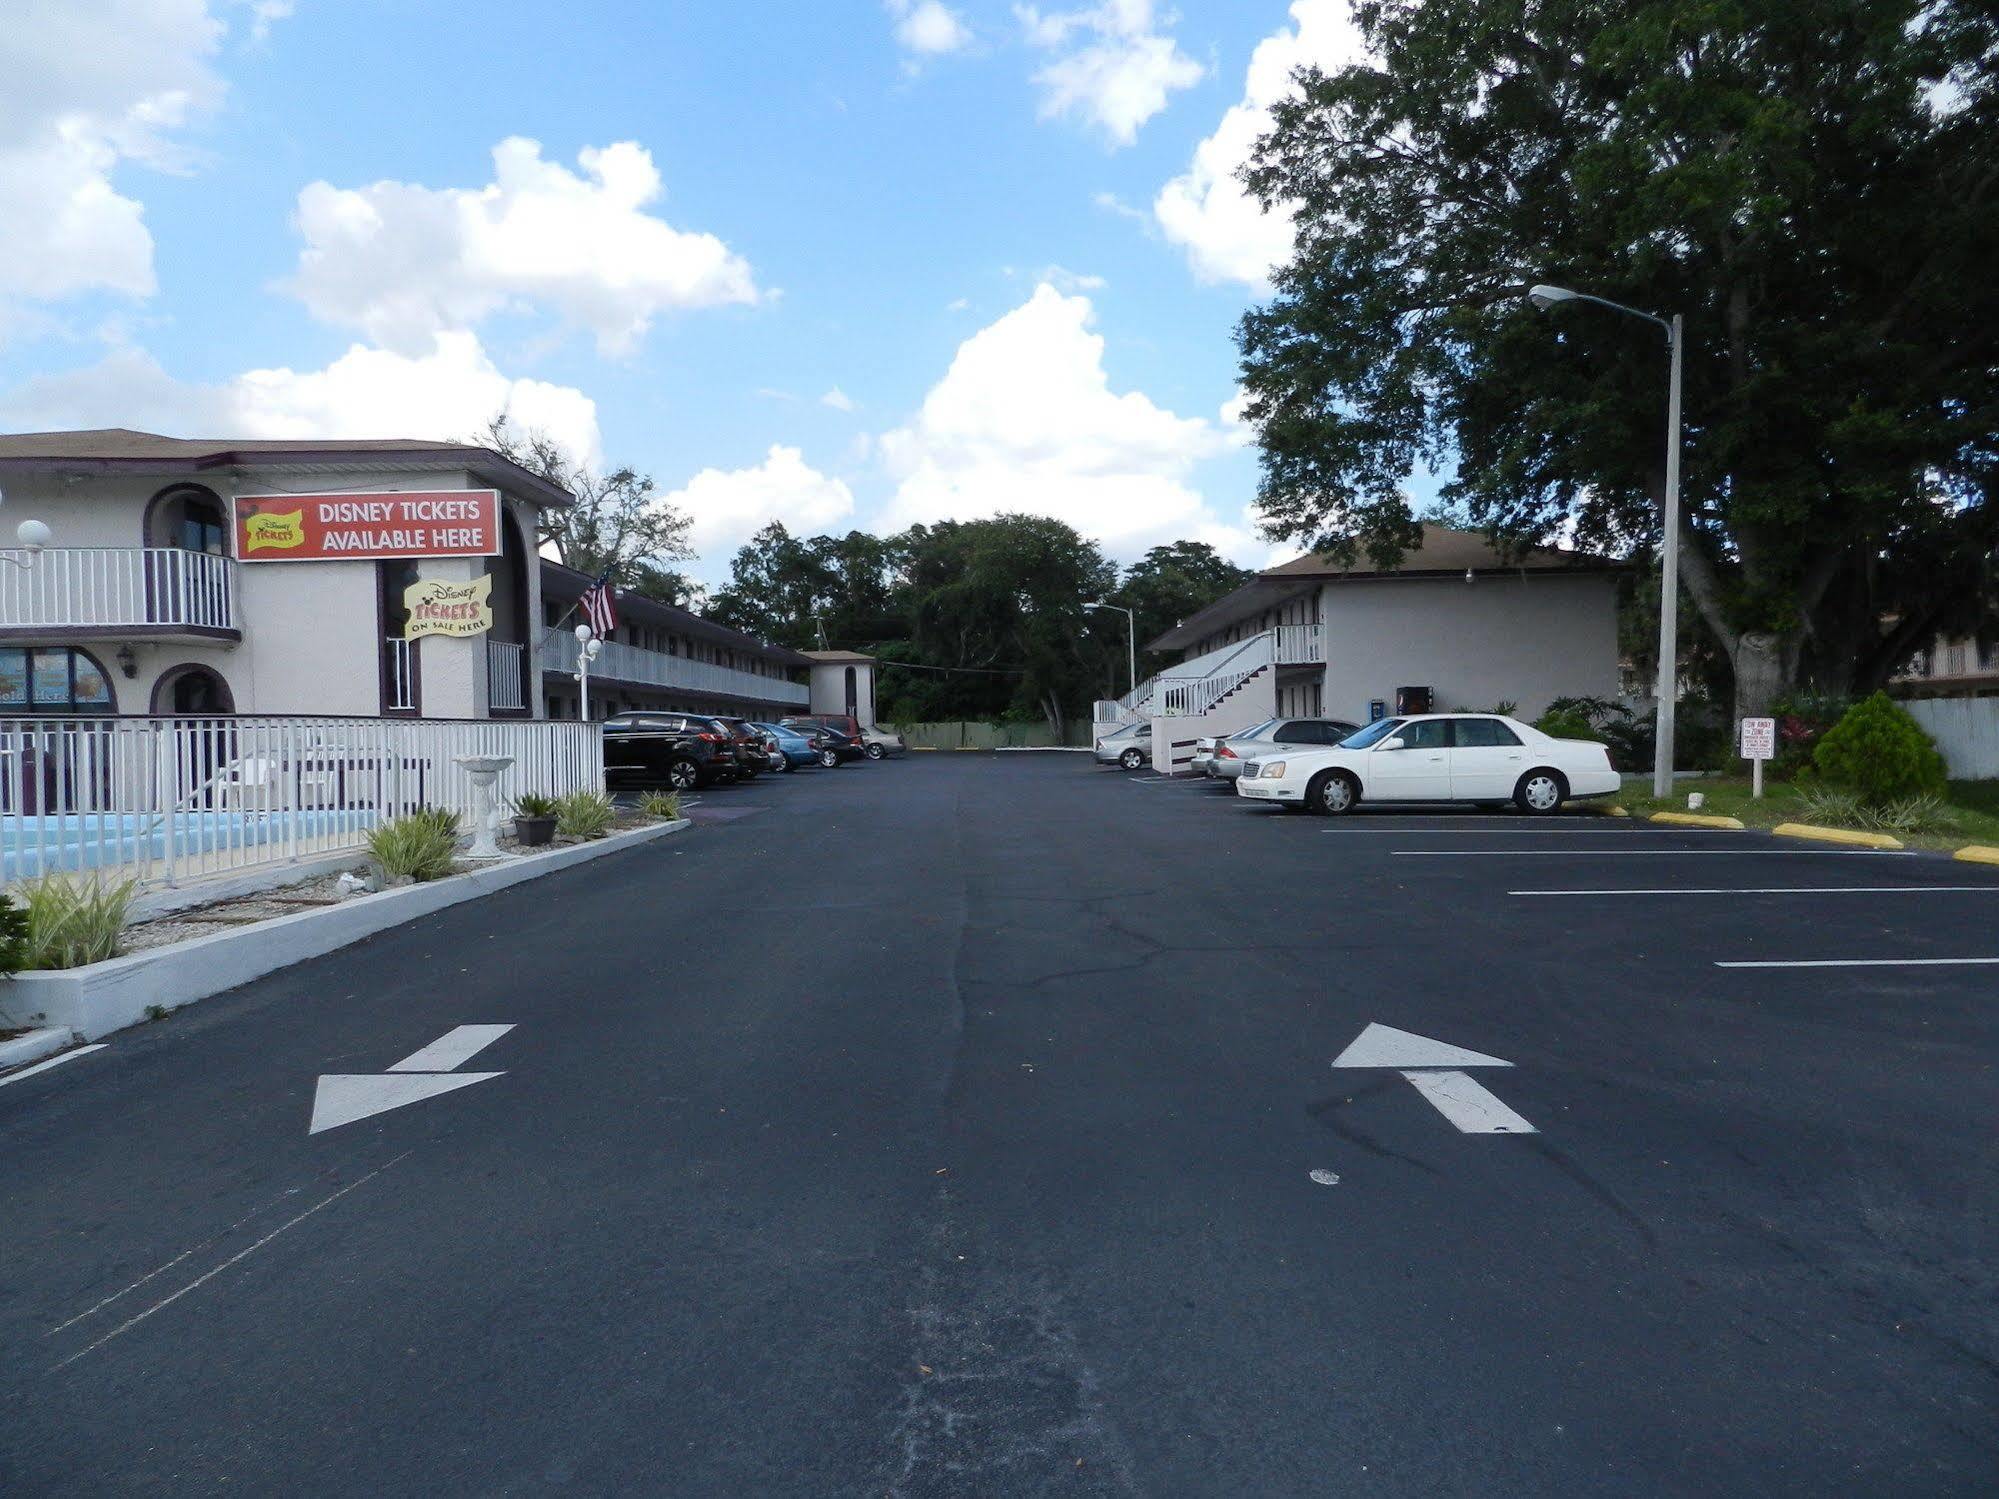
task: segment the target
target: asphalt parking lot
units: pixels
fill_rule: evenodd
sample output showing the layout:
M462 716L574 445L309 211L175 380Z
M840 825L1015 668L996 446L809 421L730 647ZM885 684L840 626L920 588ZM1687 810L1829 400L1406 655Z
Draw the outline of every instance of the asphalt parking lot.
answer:
M8 1227L0 1486L10 1492L648 1492L682 1494L1977 1494L1999 1486L1999 1004L1999 878L1968 865L1598 819L1367 810L1339 823L1249 806L1209 787L1096 768L1084 755L932 755L703 793L690 833L418 922L151 1026L60 1072L0 1088L0 1223ZM514 1025L481 1061L494 1080L317 1136L304 1131L316 1073L374 1070L466 1021ZM281 1236L231 1225L273 1200L289 1203Z

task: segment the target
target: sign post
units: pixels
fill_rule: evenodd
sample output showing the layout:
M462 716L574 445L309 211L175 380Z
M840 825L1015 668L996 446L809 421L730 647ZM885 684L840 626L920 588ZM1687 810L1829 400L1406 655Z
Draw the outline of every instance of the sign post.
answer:
M1770 717L1744 718L1740 722L1740 755L1752 763L1752 795L1755 800L1763 797L1763 775L1764 763L1775 756L1776 720Z

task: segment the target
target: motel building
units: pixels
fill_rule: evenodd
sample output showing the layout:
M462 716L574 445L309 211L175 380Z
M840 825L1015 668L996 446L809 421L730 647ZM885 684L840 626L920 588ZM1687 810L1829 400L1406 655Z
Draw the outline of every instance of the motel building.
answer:
M567 493L483 446L415 440L200 440L109 430L0 435L0 882L54 872L108 870L137 879L144 890L356 852L377 823L426 805L461 811L487 804L472 777L497 774L497 798L602 789L602 754L596 725L581 723L576 599L590 580L538 555L541 512L573 503ZM807 659L652 601L617 595L618 625L591 660L591 718L646 704L771 717L805 708Z

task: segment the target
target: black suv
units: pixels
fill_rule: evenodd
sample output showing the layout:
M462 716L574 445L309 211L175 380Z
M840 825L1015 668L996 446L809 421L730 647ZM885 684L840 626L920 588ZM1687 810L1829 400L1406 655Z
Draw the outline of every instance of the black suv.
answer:
M603 721L604 764L607 781L664 783L679 791L738 779L741 773L735 737L723 724L704 716L670 712L631 711Z

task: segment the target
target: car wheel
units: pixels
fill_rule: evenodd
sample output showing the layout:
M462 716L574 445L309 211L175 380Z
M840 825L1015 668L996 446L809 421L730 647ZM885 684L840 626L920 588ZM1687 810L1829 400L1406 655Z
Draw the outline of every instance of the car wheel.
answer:
M1125 771L1133 771L1137 769L1143 764L1144 758L1143 752L1136 748L1128 748L1120 754L1118 763Z
M1308 785L1305 802L1309 810L1318 815L1339 816L1349 813L1360 799L1360 788L1352 776L1346 772L1334 770L1320 773Z
M824 768L835 768L840 761L837 752L832 749L824 749L818 753L818 763Z
M671 762L668 768L668 782L675 791L682 792L694 789L699 784L699 766L695 761L688 759L678 759Z
M1559 810L1569 792L1568 784L1560 772L1549 768L1538 768L1523 775L1516 788L1514 800L1521 811L1529 815L1542 816L1549 815Z
M878 761L883 759L886 753L885 747L877 743L870 742L866 746L865 752L868 759Z

